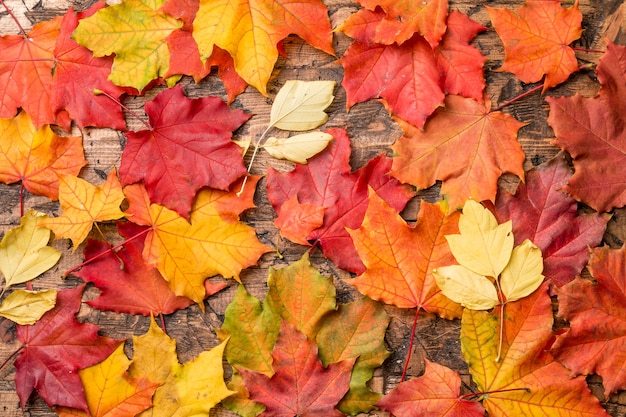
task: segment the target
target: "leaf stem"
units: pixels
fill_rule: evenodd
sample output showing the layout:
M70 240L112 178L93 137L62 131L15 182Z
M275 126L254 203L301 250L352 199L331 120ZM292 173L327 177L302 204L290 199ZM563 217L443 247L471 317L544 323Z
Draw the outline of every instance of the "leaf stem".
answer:
M506 303L500 284L498 279L496 277L495 281L497 288L498 293L498 297L500 301L500 318L499 339L497 352L497 356L495 360L496 363L499 363L501 359L502 345L503 338L504 318L504 307Z
M502 103L498 106L490 111L490 112L494 112L502 110L505 107L512 104L521 99L543 88L544 84L543 83L513 98Z
M123 104L117 99L108 93L102 90L94 89L94 95L104 95L115 103L144 125L150 131L152 128L148 121L145 120L135 112Z
M20 202L20 218L24 216L24 185L22 181L20 184L19 200Z
M273 124L267 127L264 131L259 139L255 144L255 147L247 168L249 174L252 166L252 165L260 147L261 147L266 135L270 131L273 126ZM240 189L236 194L238 198L244 191L248 176L245 176Z
M474 392L461 395L457 398L461 399L465 399L468 398L475 397L492 394L496 393L500 393L516 391L524 391L528 393L532 392L529 388L523 387L525 388L518 388L504 389L491 391L481 392Z
M582 52L591 53L604 53L607 51L601 50L590 49L577 47L572 47L573 50Z
M22 351L25 347L25 346L23 343L22 345L0 364L0 370L1 370L6 366L8 362Z
M105 251L93 257L86 260L82 263L71 269L65 272L63 275L64 278L76 271L80 269L84 266L106 255L111 252L115 253L116 250L122 247L129 242L142 236L148 233L152 229L148 228L127 239L117 245L113 246Z
M167 331L163 313L161 312L159 315L161 323L161 326L163 331L167 336Z
M420 309L419 305L416 310L412 327L409 346L400 382L404 381L406 377L411 356L414 344L414 340L415 336L417 323Z
M19 30L21 35L26 39L28 39L28 37L27 33L20 23L19 21L12 11L6 4L4 0L0 0L0 2L3 6L7 12L16 24Z

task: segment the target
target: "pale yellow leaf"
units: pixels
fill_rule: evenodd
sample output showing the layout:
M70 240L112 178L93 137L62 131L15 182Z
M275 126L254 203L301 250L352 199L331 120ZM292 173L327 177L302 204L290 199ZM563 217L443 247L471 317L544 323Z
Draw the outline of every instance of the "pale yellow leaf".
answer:
M6 287L28 281L35 278L54 266L61 257L61 253L48 245L51 233L49 229L37 225L48 216L43 214L30 210L21 218L21 225L7 232L0 243L0 271L5 277Z
M333 91L336 83L333 81L310 81L288 80L278 93L272 106L269 125L283 130L298 131L304 131L314 129L318 127L327 121L328 116L324 111L332 102L334 98Z
M542 274L543 268L543 260L541 250L528 239L521 244L514 248L509 263L500 276L500 284L507 301L515 301L527 296L540 286L544 278Z
M514 244L511 221L499 225L494 215L479 203L472 200L467 200L463 208L463 212L459 220L459 235L447 235L446 238L453 254L458 263L480 275L497 277L508 264Z
M38 321L44 314L55 306L57 293L55 290L32 291L26 290L15 290L4 300L0 306L0 316L4 317L20 325L31 325Z
M307 159L312 157L323 150L333 138L330 134L322 132L311 132L293 136L286 138L269 137L263 147L272 157L279 159L285 159L294 162L303 164L307 164Z
M492 308L499 304L499 301L496 289L493 283L484 276L475 273L462 265L452 265L435 269L433 272L435 279L443 294L452 300L472 310L487 310Z

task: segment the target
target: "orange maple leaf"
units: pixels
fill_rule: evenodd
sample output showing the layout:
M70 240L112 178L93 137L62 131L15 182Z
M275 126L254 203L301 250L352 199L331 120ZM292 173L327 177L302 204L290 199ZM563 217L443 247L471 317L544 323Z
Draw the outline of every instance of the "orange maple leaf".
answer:
M313 46L330 54L334 55L332 44L332 32L326 6L319 0L227 0L219 2L207 1L201 2L193 27L193 33L203 59L207 59L212 53L215 45L229 52L234 61L235 70L245 81L259 90L262 94L267 95L266 86L278 56L277 44L290 34L296 34Z
M543 91L566 80L570 74L578 70L578 64L573 49L567 46L572 42L580 37L582 33L581 23L582 15L578 8L578 0L571 8L562 8L560 0L527 0L526 4L513 12L505 9L497 9L486 6L495 29L504 43L506 58L504 64L497 70L512 72L524 82L529 83L540 81L542 77L546 76Z
M21 181L24 188L33 193L46 196L56 201L59 197L59 182L58 175L78 175L81 169L87 162L84 157L81 137L59 137L46 125L36 129L30 117L24 112L20 112L17 116L11 119L0 119L0 181L8 184Z
M374 299L403 308L418 307L450 319L461 316L461 306L443 296L432 274L434 268L453 263L454 259L445 240L445 235L457 233L459 213L455 212L449 216L445 216L446 209L440 205L422 202L417 224L414 228L408 226L396 211L391 208L374 192L370 189L369 205L361 227L355 230L348 229L358 253L367 268L366 272L355 279L348 281L362 293Z
M235 192L204 189L198 193L188 221L177 213L157 204L150 204L145 188L139 183L125 187L124 191L129 202L129 219L137 224L150 226L144 244L143 257L147 264L155 266L170 284L170 288L178 295L187 297L198 303L202 309L206 290L204 284L205 279L217 275L234 278L238 281L241 270L256 263L259 257L271 249L258 241L254 229L239 220L239 214L246 209L254 206L252 199L258 178L250 178L251 186L246 187L244 193L238 197ZM242 186L240 181L231 188L237 190Z
M460 208L469 197L477 201L495 200L498 178L506 171L524 179L523 164L525 157L517 138L517 131L524 125L511 116L498 112L489 112L490 102L487 98L484 104L471 99L451 95L446 98L444 108L438 110L426 124L423 131L404 121L396 119L404 131L404 136L398 140L392 148L395 152L391 175L403 182L412 184L420 188L430 187L438 180L443 181L441 193L446 195L451 209Z
M74 252L87 236L96 222L115 220L126 216L120 209L120 205L124 199L121 185L117 177L115 168L109 174L106 182L98 186L93 185L84 180L72 175L60 175L59 198L63 215L58 217L45 219L41 224L52 230L58 238L71 238Z

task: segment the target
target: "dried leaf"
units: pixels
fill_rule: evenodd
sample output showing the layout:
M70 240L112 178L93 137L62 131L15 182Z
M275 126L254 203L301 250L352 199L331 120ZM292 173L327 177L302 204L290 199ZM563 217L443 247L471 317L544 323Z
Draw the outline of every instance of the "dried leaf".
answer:
M311 132L284 138L269 137L264 143L262 147L273 157L279 159L283 159L302 164L307 164L307 159L314 156L323 150L333 138L330 134L322 132Z
M439 287L445 296L469 309L476 310L488 310L494 307L500 303L496 289L494 285L489 279L482 275L476 273L461 265L453 265L438 268L433 270L433 274Z
M527 296L536 290L543 281L544 277L542 274L543 268L543 260L541 250L529 240L525 240L521 245L517 246L513 249L509 263L502 272L499 280L501 288L507 302L515 301Z
M302 131L314 129L320 126L327 121L328 116L324 111L332 102L334 98L333 91L336 84L334 81L310 81L288 80L279 91L275 98L271 109L269 127L275 127L283 130L296 131Z
M31 325L38 321L45 313L55 307L56 302L57 291L53 290L32 291L26 290L15 290L0 303L0 316L4 317L20 325Z

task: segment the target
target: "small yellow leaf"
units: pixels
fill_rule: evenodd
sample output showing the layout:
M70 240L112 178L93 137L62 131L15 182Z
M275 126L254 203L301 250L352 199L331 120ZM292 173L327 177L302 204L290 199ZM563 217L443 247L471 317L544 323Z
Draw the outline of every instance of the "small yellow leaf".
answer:
M462 265L452 265L434 269L433 274L437 283L444 295L467 308L474 310L487 310L496 306L499 302L497 292L493 283L484 276L475 273Z
M43 214L30 210L21 218L21 225L7 232L0 243L0 270L4 276L6 283L6 287L28 281L35 278L54 266L61 257L61 253L48 245L51 233L49 229L37 225L48 217Z
M279 159L285 159L294 162L303 164L307 164L307 159L312 157L323 150L334 137L330 134L322 132L312 132L288 137L290 138L280 138L272 137L268 138L263 147L272 157Z
M22 290L16 290L6 297L0 306L0 316L4 317L20 325L31 325L38 321L44 314L55 306L56 300L57 292L53 290L34 291Z
M509 263L500 276L500 284L507 301L515 301L520 299L529 295L540 286L544 278L542 274L543 268L543 260L541 250L528 239L521 244L514 248Z
M333 91L336 83L333 81L310 81L288 80L278 93L272 106L269 125L283 130L298 131L304 131L317 128L328 120L328 116L324 111L332 102L334 98Z
M233 142L242 148L242 155L245 156L251 144L251 140L249 139L244 139L242 140L233 140Z
M480 275L496 278L508 264L514 244L511 221L499 225L494 215L479 203L472 200L467 200L463 208L463 212L459 220L459 235L447 235L446 238L453 254L458 263Z

